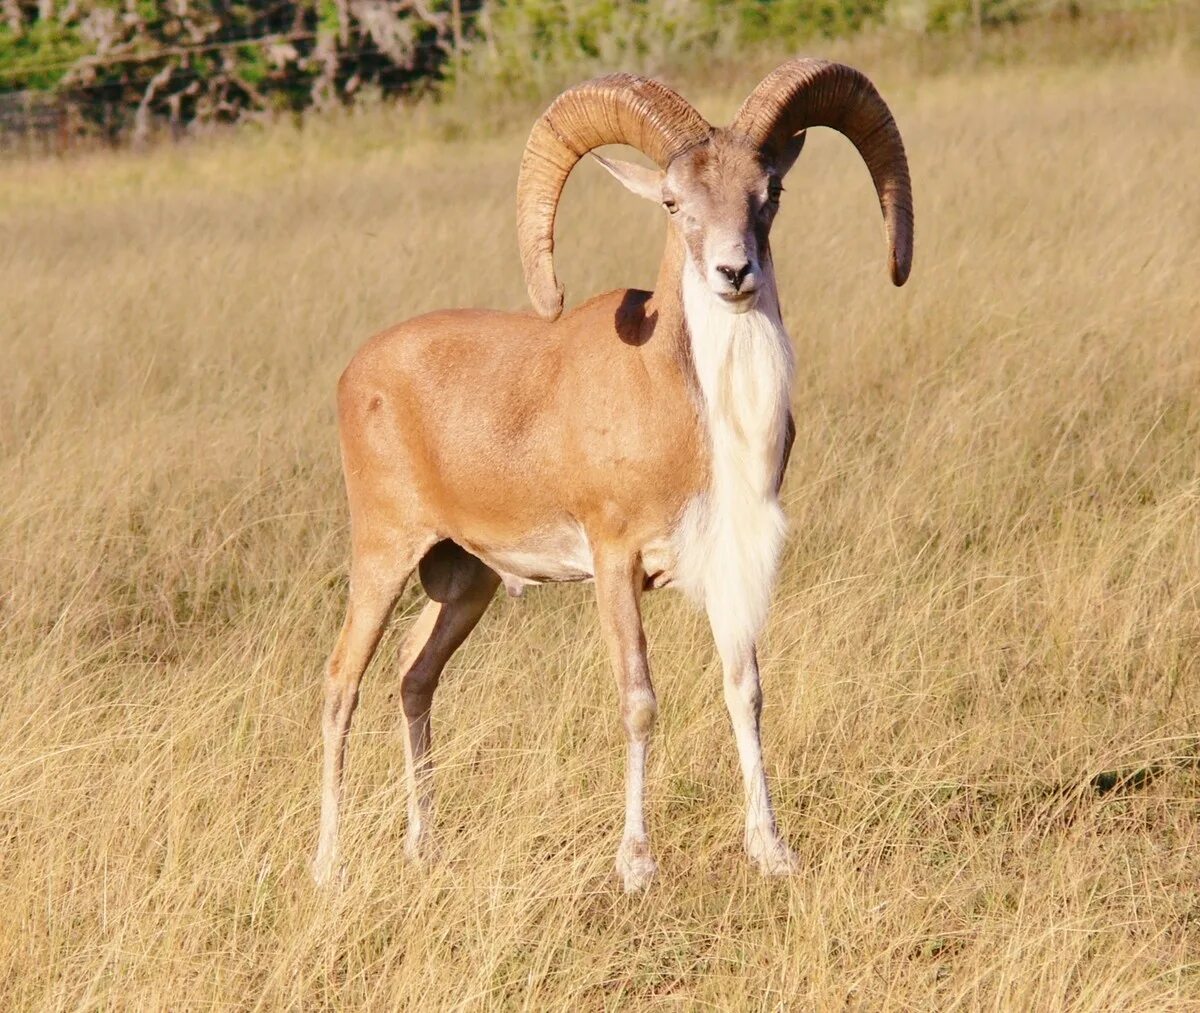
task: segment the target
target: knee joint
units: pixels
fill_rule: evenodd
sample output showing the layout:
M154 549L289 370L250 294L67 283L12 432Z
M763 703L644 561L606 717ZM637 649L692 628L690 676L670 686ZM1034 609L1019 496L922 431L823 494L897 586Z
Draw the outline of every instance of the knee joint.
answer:
M725 687L725 695L727 704L730 709L743 710L757 718L761 713L763 697L759 680L756 672L726 678Z
M657 719L657 703L653 692L642 688L629 694L624 701L623 717L626 730L629 735L636 738L643 738L649 735Z
M348 685L331 679L328 684L322 714L323 727L327 729L335 728L347 719L348 715L352 714L357 704L357 687Z
M402 707L407 718L416 718L428 713L431 708L432 698L437 685L437 676L431 677L411 670L402 680L401 689Z

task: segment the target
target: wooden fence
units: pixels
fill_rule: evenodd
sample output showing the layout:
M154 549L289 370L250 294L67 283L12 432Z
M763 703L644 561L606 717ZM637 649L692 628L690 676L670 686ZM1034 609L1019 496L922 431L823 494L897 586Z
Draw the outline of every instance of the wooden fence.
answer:
M43 154L64 152L71 146L80 128L78 112L69 101L61 97L33 91L0 92L0 151L7 153Z

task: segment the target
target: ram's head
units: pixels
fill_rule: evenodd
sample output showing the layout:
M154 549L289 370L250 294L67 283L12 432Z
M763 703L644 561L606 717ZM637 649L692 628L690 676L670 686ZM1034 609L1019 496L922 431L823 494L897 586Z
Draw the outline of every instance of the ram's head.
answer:
M806 128L823 125L840 131L855 144L870 171L881 205L888 238L892 281L902 286L911 270L913 236L911 187L902 138L886 105L870 81L854 68L815 59L795 59L780 66L757 86L727 128L712 128L686 100L659 82L627 74L615 74L584 83L561 94L534 126L522 160L518 189L518 237L527 286L536 311L549 320L560 316L563 296L553 266L553 224L563 185L580 157L607 143L635 146L656 164L657 169L596 157L631 191L663 205L683 240L693 269L733 312L751 307L770 272L769 232L780 199L782 180L802 150Z

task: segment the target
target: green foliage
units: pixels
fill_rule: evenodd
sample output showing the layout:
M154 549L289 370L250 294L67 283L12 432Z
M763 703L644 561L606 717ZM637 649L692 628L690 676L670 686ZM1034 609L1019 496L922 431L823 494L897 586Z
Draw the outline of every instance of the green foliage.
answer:
M1075 18L1107 12L1141 12L1169 6L1178 0L882 0L878 5L884 18L894 24L921 32L942 33L959 31L971 28L993 29L1042 17L1058 17ZM818 6L848 6L851 0L839 0L839 2Z
M814 36L835 37L850 35L870 25L882 23L889 0L781 0L777 2L760 4L738 3L722 0L716 6L736 12L741 36L747 42L786 42Z
M879 26L922 34L985 30L1043 16L1077 16L1097 10L1140 10L1168 4L1174 0L613 0L433 0L414 5L358 4L342 0L282 0L268 5L247 0L190 0L186 5L156 0L85 0L51 8L33 3L7 0L0 16L0 91L32 89L67 94L89 119L114 135L132 126L139 137L155 122L169 121L177 128L192 122L229 121L260 112L294 111L352 101L360 94L390 94L453 83L514 95L540 94L583 74L620 67L654 73L675 65L729 56L747 45L797 50L813 39L843 37Z
M322 34L336 35L339 29L339 21L337 5L333 0L319 0L317 22L318 32Z
M485 78L501 87L536 90L570 70L595 65L638 67L697 50L710 49L722 33L716 0L678 0L672 3L655 3L642 0L621 3L614 0L532 0L493 4L479 28L482 38L468 61L471 75Z
M1038 7L1048 6L1038 0L978 0L978 7L970 0L929 0L927 5L926 28L930 31L951 31L958 30L978 22L981 26L992 27L1007 23L1015 23L1036 12Z
M54 90L69 98L86 120L112 136L130 130L140 139L158 123L169 122L175 130L194 122L234 121L255 113L295 110L350 101L362 88L387 95L436 78L450 51L449 0L433 0L421 5L382 4L360 5L338 0L283 0L269 5L245 0L191 0L186 4L149 0L83 0L53 8L8 0L0 14L0 91L16 89ZM479 1L465 0L464 7L474 12Z
M232 51L236 64L239 77L248 83L257 86L261 86L267 83L271 72L271 67L262 48L250 45L238 47Z
M54 88L75 60L87 53L89 48L74 27L65 25L53 19L35 21L18 35L6 24L0 23L0 91L25 89L46 90Z

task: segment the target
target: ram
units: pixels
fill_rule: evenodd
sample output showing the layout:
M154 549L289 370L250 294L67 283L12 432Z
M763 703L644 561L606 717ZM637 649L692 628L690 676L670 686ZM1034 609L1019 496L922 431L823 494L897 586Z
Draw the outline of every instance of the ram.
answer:
M406 722L407 854L420 861L431 848L430 711L441 669L479 620L501 582L514 594L531 582L594 580L603 633L615 672L627 745L625 826L615 863L628 891L644 889L656 871L642 808L648 741L657 713L639 607L645 589L680 587L706 609L723 667L724 693L744 777L746 852L766 874L786 873L796 862L776 828L760 748L761 691L756 655L786 528L777 495L795 431L789 407L794 355L781 316L769 238L785 176L800 153L807 127L831 126L853 141L870 171L883 210L893 283L901 286L909 275L913 242L911 188L902 138L884 101L867 78L851 67L798 58L775 69L749 96L728 128L713 128L679 94L653 80L621 73L592 80L563 92L535 124L523 155L518 184L518 234L522 266L536 314L453 309L421 316L375 336L353 357L338 386L338 422L351 525L352 552L348 612L325 671L323 806L313 876L326 883L338 866L339 806L350 724L361 681L395 603L415 569L429 597L403 648L401 695ZM655 169L596 157L629 191L662 205L668 216L667 238L654 291L620 290L595 297L565 314L553 264L554 219L564 182L582 156L608 143L635 146L657 165Z

